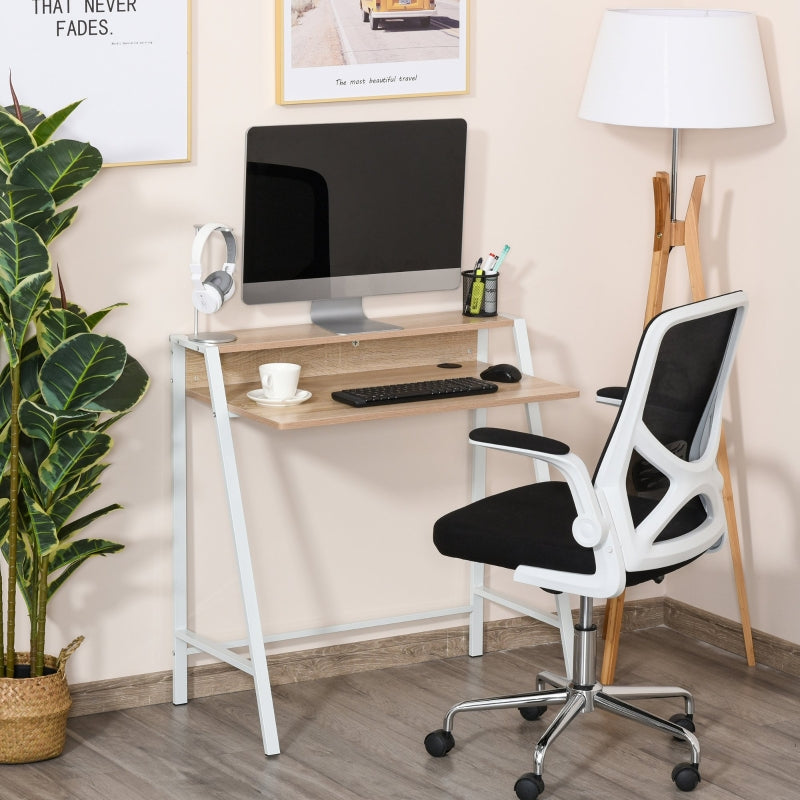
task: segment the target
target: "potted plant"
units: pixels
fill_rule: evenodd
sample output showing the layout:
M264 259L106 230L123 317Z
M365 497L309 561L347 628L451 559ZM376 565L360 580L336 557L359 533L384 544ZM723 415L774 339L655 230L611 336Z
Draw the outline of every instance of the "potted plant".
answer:
M66 299L60 276L54 272L48 245L73 222L77 206L61 207L95 176L103 163L100 152L89 144L67 139L53 140L53 134L79 104L72 104L48 117L33 108L20 106L12 89L13 106L0 110L0 347L0 548L7 564L5 587L0 580L0 763L42 760L60 754L63 747L69 700L63 666L80 638L54 658L44 653L48 600L89 557L120 551L121 544L97 538L79 538L79 534L92 522L121 507L117 503L83 513L78 510L99 486L112 444L107 429L138 404L150 383L147 374L119 340L97 333L95 328L116 305L91 314ZM16 596L20 595L28 609L29 629L23 652L18 652Z

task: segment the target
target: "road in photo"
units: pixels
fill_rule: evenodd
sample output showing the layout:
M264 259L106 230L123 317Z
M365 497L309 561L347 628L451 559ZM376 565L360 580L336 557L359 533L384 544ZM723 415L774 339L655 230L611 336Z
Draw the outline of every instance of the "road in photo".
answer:
M427 26L416 19L383 21L378 29L372 30L368 22L364 22L361 8L355 0L316 0L315 7L303 13L297 24L292 26L292 68L455 59L459 58L460 31L459 23L460 7L458 0L440 0L436 4L436 14Z

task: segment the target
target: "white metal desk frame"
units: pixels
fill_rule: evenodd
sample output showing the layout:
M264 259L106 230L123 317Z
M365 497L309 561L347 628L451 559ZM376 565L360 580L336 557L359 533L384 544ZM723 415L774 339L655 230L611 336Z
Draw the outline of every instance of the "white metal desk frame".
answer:
M559 628L567 671L572 668L572 618L568 595L555 594L556 612L550 613L525 606L492 591L485 586L485 568L483 564L472 564L470 572L470 602L466 605L371 620L367 620L265 636L262 628L230 422L232 415L228 410L220 353L217 345L192 342L186 335L172 335L171 340L172 382L173 533L174 658L173 665L173 704L188 703L188 656L201 651L253 676L264 751L266 755L278 755L280 749L264 644L295 639L463 614L469 614L469 655L478 656L483 654L484 601L490 601ZM187 490L186 353L187 348L203 354L208 378L211 401L223 469L247 632L247 639L228 642L214 641L188 628ZM519 366L523 373L534 376L525 320L512 317L514 342ZM471 498L478 499L485 495L486 471L486 451L477 445L473 450ZM532 433L542 434L539 403L525 403L528 426ZM488 329L478 330L478 361L488 361ZM487 409L473 410L472 427L485 426L487 419ZM535 477L540 481L549 479L548 465L534 460ZM248 646L249 657L234 651Z

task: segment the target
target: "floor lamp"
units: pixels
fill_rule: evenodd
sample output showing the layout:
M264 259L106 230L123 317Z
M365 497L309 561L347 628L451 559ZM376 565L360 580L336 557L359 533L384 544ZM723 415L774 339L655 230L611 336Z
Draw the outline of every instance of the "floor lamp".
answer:
M695 177L685 220L676 219L676 198L679 133L681 129L728 128L765 125L774 121L756 18L745 12L686 9L622 9L606 11L599 32L578 116L584 119L616 125L672 129L672 173L658 172L654 178L655 229L650 278L644 324L662 309L669 254L674 247L684 246L693 300L706 297L699 244L699 211L705 176ZM724 430L717 461L723 477L726 516L747 661L752 667L755 658ZM625 594L610 600L606 606L605 643L601 682L609 685L614 679Z

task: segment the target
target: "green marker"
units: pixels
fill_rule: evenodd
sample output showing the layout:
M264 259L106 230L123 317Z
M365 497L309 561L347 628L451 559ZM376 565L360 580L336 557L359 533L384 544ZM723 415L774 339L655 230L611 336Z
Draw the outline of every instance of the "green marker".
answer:
M478 315L480 312L484 295L484 287L483 269L479 267L475 270L475 277L472 285L469 310L471 315Z

